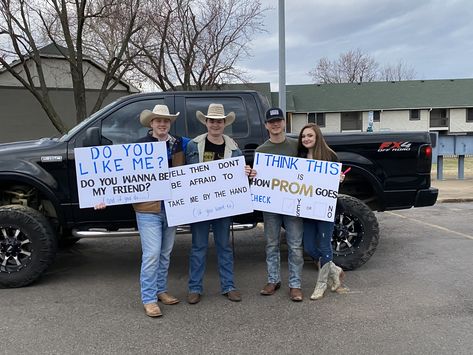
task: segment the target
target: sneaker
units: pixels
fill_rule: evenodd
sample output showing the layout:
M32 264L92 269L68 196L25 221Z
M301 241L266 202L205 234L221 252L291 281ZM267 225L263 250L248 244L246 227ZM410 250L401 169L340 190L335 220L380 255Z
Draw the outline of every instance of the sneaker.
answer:
M150 303L148 304L144 304L144 306L145 314L150 317L158 317L162 316L162 313L157 303Z

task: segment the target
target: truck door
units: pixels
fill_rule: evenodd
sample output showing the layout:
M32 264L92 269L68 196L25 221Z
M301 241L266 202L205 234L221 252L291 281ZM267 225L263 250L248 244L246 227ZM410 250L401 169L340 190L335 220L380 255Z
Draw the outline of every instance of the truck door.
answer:
M102 145L106 145L130 143L134 142L147 133L148 129L140 124L139 119L140 114L144 109L148 109L152 110L156 104L167 104L165 97L137 97L138 98L123 102L113 109L108 111L86 128L95 127L101 128L102 141ZM83 140L85 136L85 129L70 142L68 150L69 161L70 161L69 177L71 189L71 198L73 214L77 225L87 227L91 226L111 229L131 227L135 226L135 217L133 209L130 204L124 205L110 206L102 211L96 211L92 208L80 209L78 202L77 182L73 148L83 147ZM171 104L169 109L173 110Z

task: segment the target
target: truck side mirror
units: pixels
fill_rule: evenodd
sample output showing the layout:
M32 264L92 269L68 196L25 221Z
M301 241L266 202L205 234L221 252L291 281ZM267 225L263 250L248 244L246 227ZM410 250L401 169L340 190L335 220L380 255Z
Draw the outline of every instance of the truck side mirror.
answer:
M101 131L100 127L91 127L87 129L82 144L83 142L83 147L97 146L101 145Z

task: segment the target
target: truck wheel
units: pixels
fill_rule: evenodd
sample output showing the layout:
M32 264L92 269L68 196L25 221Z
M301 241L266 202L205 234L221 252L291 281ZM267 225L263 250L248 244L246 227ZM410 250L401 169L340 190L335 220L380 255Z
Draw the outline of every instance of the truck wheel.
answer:
M57 245L56 237L47 219L39 212L31 208L20 205L10 205L0 207L0 287L20 287L28 285L40 277L40 276L53 261L56 253Z
M371 209L364 203L360 200L347 195L339 195L337 203L334 232L332 238L332 243L334 258L334 262L346 270L352 270L357 268L366 263L375 252L379 239L379 226L375 215Z

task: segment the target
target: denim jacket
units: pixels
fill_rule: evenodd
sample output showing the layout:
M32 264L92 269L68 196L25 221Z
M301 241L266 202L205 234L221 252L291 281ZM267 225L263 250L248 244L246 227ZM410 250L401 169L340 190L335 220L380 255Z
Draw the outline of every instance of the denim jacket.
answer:
M205 140L207 136L207 133L200 135L188 142L186 152L186 163L191 164L203 162L203 157L205 146ZM226 135L223 135L224 141L225 142L224 159L240 156L243 154L233 139Z

